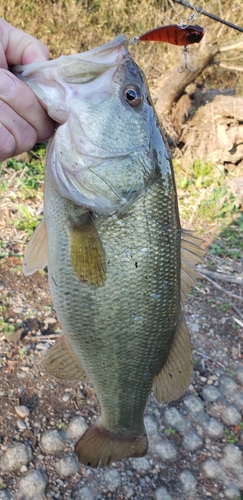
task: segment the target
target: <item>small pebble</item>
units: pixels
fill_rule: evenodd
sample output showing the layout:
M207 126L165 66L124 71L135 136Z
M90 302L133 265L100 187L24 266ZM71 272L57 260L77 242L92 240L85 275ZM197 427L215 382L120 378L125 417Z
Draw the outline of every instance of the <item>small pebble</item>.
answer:
M231 426L239 424L241 421L241 415L237 409L236 409L233 405L228 407L222 412L221 417L224 423Z
M173 407L166 409L164 413L164 420L166 424L167 425L172 427L181 432L184 432L190 425L188 421L185 418L184 419L180 413L177 408Z
M217 439L221 439L224 435L224 428L222 424L216 419L214 418L210 418L208 422L204 427L204 431L210 438Z
M155 418L149 415L145 415L144 420L144 422L146 430L148 436L157 436L158 434L158 424Z
M192 395L188 395L190 396L185 397L183 401L185 406L187 410L191 415L195 416L200 412L204 411L204 405L202 401L199 397Z
M142 472L150 469L150 465L149 461L146 457L143 457L139 458L135 458L131 460L132 465L137 471Z
M242 459L242 453L237 447L232 444L229 444L224 447L223 452L223 457L220 461L221 464L225 467L233 468L236 466L243 466ZM243 469L242 472L243 474Z
M204 400L208 402L212 402L216 401L222 397L222 396L219 390L214 386L206 385L208 386L204 386L202 390L202 396Z
M196 478L195 477L191 472L191 471L187 469L182 471L179 477L181 482L184 493L190 497L192 493L196 486L197 482Z
M158 500L173 500L173 499L165 487L159 487L155 492L155 499Z
M183 436L182 443L182 447L186 450L191 452L196 450L202 447L203 445L203 441L199 435L195 432L193 431L189 431Z
M59 475L63 477L67 477L79 471L79 463L76 457L77 456L72 456L66 455L68 456L65 456L55 464L55 468Z
M236 381L230 377L226 376L224 376L220 378L219 383L219 389L222 393L222 394L226 396L234 392L238 387L238 385Z
M48 430L43 433L40 438L40 446L43 452L47 454L54 454L54 455L63 450L64 446L64 440L59 431L55 430Z
M11 496L10 495L6 489L0 489L0 500L13 500L13 497Z
M66 439L78 441L83 435L88 428L88 426L87 422L83 417L79 416L72 419L71 419L68 425L66 432Z
M104 479L106 483L107 487L108 490L112 492L116 492L114 491L120 486L121 482L121 480L120 473L115 468L109 470L104 473Z
M86 487L81 488L75 492L74 499L75 500L94 500L95 498L91 489L90 488L85 486Z
M24 432L22 431L26 430L26 424L21 420L17 420L17 426L20 432Z
M30 411L26 406L22 405L18 406L15 406L15 410L18 416L20 416L22 418L27 418L29 416L30 412Z
M236 484L232 483L225 488L224 495L226 499L233 500L238 500L242 499L240 490Z
M36 469L37 470L31 470L24 476L20 479L19 486L20 493L23 495L25 500L32 500L37 498L44 494L48 479L46 474Z
M176 461L177 457L177 450L174 444L172 443L167 439L162 439L155 447L155 449L159 456L166 462L172 462Z
M26 444L19 443L9 448L6 452L0 459L0 467L2 470L7 472L16 471L20 469L22 465L25 465L30 462L30 461L32 457L32 453L30 447L25 445Z
M223 470L217 461L211 458L210 458L203 462L202 467L203 474L207 477L211 479L215 479L220 480L220 478L222 478L224 474Z

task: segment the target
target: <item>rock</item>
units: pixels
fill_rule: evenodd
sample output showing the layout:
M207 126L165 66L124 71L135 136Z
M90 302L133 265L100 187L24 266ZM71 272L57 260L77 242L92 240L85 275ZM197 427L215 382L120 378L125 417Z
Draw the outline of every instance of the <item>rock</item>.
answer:
M67 477L76 473L79 471L79 463L76 457L77 456L73 456L67 455L60 460L55 464L55 468L59 475L63 477Z
M81 488L75 492L74 499L75 500L94 500L95 498L92 491L89 487L83 487Z
M132 465L137 471L141 472L150 468L150 464L148 459L146 457L142 457L140 458L135 458L131 460L132 464Z
M224 433L224 428L222 424L217 420L214 418L210 418L208 422L204 427L204 430L206 434L210 437L214 439L220 439L223 437Z
M183 471L182 471L179 477L182 485L183 492L189 497L192 495L193 490L195 490L197 482L196 478L195 477L191 472L191 471L187 469Z
M15 410L18 416L20 416L22 418L27 418L29 416L30 412L30 411L26 406L22 405L18 406L15 406Z
M48 430L43 433L40 438L40 446L43 452L47 454L52 454L54 455L63 450L64 446L64 440L62 436L59 431L55 430Z
M220 392L216 387L211 385L206 385L208 386L204 386L202 390L202 395L203 399L207 402L214 402L221 398L222 396Z
M134 493L133 489L130 486L124 485L123 490L124 488L125 494L125 498L128 499L132 497Z
M119 487L121 483L121 479L120 474L117 469L114 468L109 470L104 473L104 479L106 483L107 487L107 489L111 492L115 492L115 490Z
M199 435L194 431L188 431L183 437L182 441L182 445L185 450L193 452L194 451L202 447L203 445L203 441Z
M67 402L70 400L71 396L70 394L64 394L62 398L62 401Z
M221 417L224 423L231 426L232 425L236 425L240 423L241 421L241 415L237 409L236 410L235 406L231 405L232 406L229 406L222 412Z
M194 323L189 325L189 329L191 334L195 334L199 332L200 328L199 324L198 323Z
M158 454L163 461L168 462L172 462L176 461L177 457L177 450L174 444L172 443L167 439L161 439L161 441L156 444L155 449Z
M238 369L236 372L236 377L239 382L243 385L243 369Z
M48 479L46 473L36 469L37 470L31 470L24 476L20 479L19 486L19 491L23 496L24 500L31 500L36 499L44 495Z
M149 437L150 436L157 436L158 434L158 424L155 418L149 415L145 415L144 420L146 431Z
M0 500L13 500L13 497L11 496L10 495L6 489L1 489L0 492Z
M231 483L225 488L224 495L226 499L236 500L240 500L242 497L241 498L241 493L237 485L233 483Z
M19 443L9 448L6 452L0 459L0 468L4 471L8 472L12 471L16 471L20 469L22 465L25 465L30 462L30 461L32 457L32 453L30 447L25 445L26 444Z
M219 381L219 389L223 395L227 396L234 392L238 387L238 385L235 381L235 380L230 377L226 376L222 376Z
M164 413L164 420L166 424L167 425L172 427L181 432L183 432L190 427L190 423L184 418L183 418L175 406L170 408L166 409Z
M88 425L86 421L83 417L79 416L72 419L71 419L68 425L66 433L66 439L76 441L80 439L88 428Z
M185 397L183 401L186 408L189 413L193 416L197 416L197 414L204 411L204 405L202 401L198 396L190 395L186 397Z
M155 492L155 499L158 500L173 500L173 499L165 487L159 487Z
M20 432L22 432L26 430L26 424L21 420L17 420L17 426Z
M229 444L224 447L223 452L223 457L220 461L220 465L221 463L224 467L233 468L239 465L243 465L242 460L242 452L236 447L232 444Z
M217 461L211 458L208 458L202 465L202 471L205 476L211 479L218 479L222 478L223 474L224 474L223 470Z

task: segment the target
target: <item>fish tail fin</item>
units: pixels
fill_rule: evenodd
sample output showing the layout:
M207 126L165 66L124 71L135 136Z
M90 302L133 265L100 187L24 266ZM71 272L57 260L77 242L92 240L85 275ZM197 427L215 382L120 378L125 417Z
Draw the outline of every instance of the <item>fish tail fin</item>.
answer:
M91 426L85 433L77 443L75 447L75 451L78 457L79 462L94 468L99 467L105 467L112 462L121 460L130 457L140 457L145 455L147 451L148 445L147 435L145 429L140 435L124 437L114 434L100 426Z

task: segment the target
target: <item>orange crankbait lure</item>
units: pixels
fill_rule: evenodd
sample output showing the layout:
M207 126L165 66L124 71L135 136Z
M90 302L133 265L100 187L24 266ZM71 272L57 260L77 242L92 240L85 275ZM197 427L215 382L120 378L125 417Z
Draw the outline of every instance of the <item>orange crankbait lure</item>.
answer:
M199 43L203 37L205 33L205 29L198 25L165 25L149 31L137 37L137 41L151 41L164 42L180 46L185 46L196 43Z
M205 29L198 25L185 25L182 24L178 25L170 25L162 26L158 28L151 30L139 36L135 36L128 44L137 44L141 41L152 41L169 43L175 45L180 46L184 46L184 57L185 69L191 71L195 70L188 67L187 50L188 45L200 42L205 34ZM183 72L185 70L178 70L179 72Z

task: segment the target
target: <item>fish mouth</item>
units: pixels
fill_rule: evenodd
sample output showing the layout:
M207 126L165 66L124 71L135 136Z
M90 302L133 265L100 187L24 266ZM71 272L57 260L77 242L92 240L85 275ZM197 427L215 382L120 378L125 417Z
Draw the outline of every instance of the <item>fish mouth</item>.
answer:
M145 146L137 143L133 138L133 134L128 135L127 142L123 141L122 136L125 132L123 113L129 123L131 112L128 105L121 102L120 87L125 84L126 78L132 78L131 69L137 67L128 52L128 41L123 34L105 44L77 55L63 56L55 60L15 67L14 71L34 92L51 117L59 124L48 152L46 170L49 180L60 195L79 205L101 212L111 212L129 207L139 193L144 188L143 173L134 170L134 163ZM128 181L124 173L128 171Z

